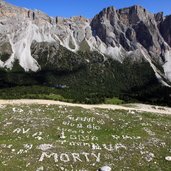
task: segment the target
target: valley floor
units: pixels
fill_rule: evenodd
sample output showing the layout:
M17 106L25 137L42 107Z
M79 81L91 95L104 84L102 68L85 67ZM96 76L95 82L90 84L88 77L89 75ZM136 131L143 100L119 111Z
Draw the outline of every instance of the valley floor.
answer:
M116 105L104 104L92 105L82 104L70 103L58 101L48 100L44 100L26 99L22 99L20 100L0 100L0 105L7 104L35 104L52 105L59 105L73 107L81 107L87 109L97 108L104 109L121 110L129 110L130 112L133 111L146 112L162 114L170 114L171 116L171 108L167 107L151 105L141 104L136 103L132 104Z
M126 104L121 106L101 104L97 105L75 104L56 101L42 100L32 100L22 99L20 100L0 100L0 171L89 171L94 171L106 165L117 171L170 171L171 165L171 108L138 104Z

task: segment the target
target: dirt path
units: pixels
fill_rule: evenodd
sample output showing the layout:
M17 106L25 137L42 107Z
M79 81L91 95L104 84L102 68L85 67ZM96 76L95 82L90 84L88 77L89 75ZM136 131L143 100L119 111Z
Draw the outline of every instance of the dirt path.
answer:
M114 109L112 110L120 109L127 110L131 112L132 111L137 111L148 112L162 114L170 114L171 116L171 108L158 106L151 105L139 104L128 104L127 106L115 105L105 104L95 105L77 104L70 103L57 101L47 100L41 100L24 99L20 100L0 100L0 105L9 104L42 104L51 105L49 104L60 105L76 107L80 107L88 109L96 108L107 109Z

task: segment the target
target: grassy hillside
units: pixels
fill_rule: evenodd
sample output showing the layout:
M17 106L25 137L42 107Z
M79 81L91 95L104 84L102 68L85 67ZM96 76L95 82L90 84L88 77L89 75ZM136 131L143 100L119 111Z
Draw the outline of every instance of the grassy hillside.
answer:
M0 153L0 170L7 171L24 171L22 170L31 171L35 170L37 171L46 170L53 171L57 170L74 171L80 170L89 171L97 170L100 166L109 165L114 170L136 171L138 170L142 171L146 170L153 171L159 170L166 171L170 171L171 163L164 158L171 155L170 146L171 148L171 116L146 113L142 113L123 111L119 110L115 111L109 110L95 109L89 110L76 107L72 107L49 105L1 105L0 108Z
M32 56L37 60L42 69L35 73L31 72L24 72L22 68L19 65L18 61L15 61L13 69L10 71L0 70L0 98L12 99L21 98L41 98L57 100L64 100L82 103L104 103L108 99L117 98L127 102L133 102L140 101L144 103L150 103L154 104L167 105L171 106L171 98L170 100L171 89L161 86L155 76L154 72L150 66L149 63L142 59L133 62L131 58L125 59L122 63L110 58L105 59L104 57L96 52L79 52L76 54L62 47L52 44L49 44L45 43L36 44L36 42L32 48ZM58 88L62 85L65 89Z

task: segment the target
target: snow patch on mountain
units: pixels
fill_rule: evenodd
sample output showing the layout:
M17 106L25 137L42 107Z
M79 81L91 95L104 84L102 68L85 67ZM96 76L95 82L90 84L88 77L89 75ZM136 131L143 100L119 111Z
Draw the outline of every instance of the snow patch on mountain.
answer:
M156 76L159 81L164 85L168 87L171 87L168 83L163 80L162 75L162 74L152 62L150 56L149 57L148 53L144 52L141 48L140 50L141 52L144 57L149 63L155 73Z
M3 67L4 65L4 64L0 59L0 67Z
M105 54L107 54L107 55L112 57L116 60L120 59L118 60L121 61L122 61L122 57L121 59L122 55L121 50L121 46L119 47L115 46L117 47L108 47L106 50Z
M167 50L165 54L165 61L166 61L164 65L163 66L164 71L167 78L171 81L171 50Z
M15 52L14 54L15 51L14 46L12 40L8 34L9 41L11 45L12 51L12 53L10 57L7 61L3 63L3 65L5 68L12 69L14 61L15 61ZM13 35L12 34L12 36L13 36Z
M30 50L31 45L34 40L38 42L50 42L55 41L52 37L50 33L50 27L47 25L44 26L40 28L35 25L34 25L31 21L26 24L29 24L25 26L21 32L17 34L17 31L16 33L9 36L9 41L11 45L13 53L12 54L8 60L4 63L4 67L9 68L7 69L12 69L14 63L17 58L19 62L19 63L24 70L27 71L31 70L32 71L36 72L40 67L36 60L31 56L31 48Z

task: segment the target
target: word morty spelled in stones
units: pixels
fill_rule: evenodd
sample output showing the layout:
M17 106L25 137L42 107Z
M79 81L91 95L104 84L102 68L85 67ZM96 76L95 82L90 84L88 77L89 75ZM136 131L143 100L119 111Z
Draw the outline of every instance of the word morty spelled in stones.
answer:
M40 162L48 159L53 159L55 163L56 162L65 162L63 163L72 162L89 162L91 161L96 162L100 162L101 153L100 155L100 153L94 154L96 153L89 153L85 152L79 153L59 153L61 154L56 153L52 153L42 152L42 153L39 160Z

